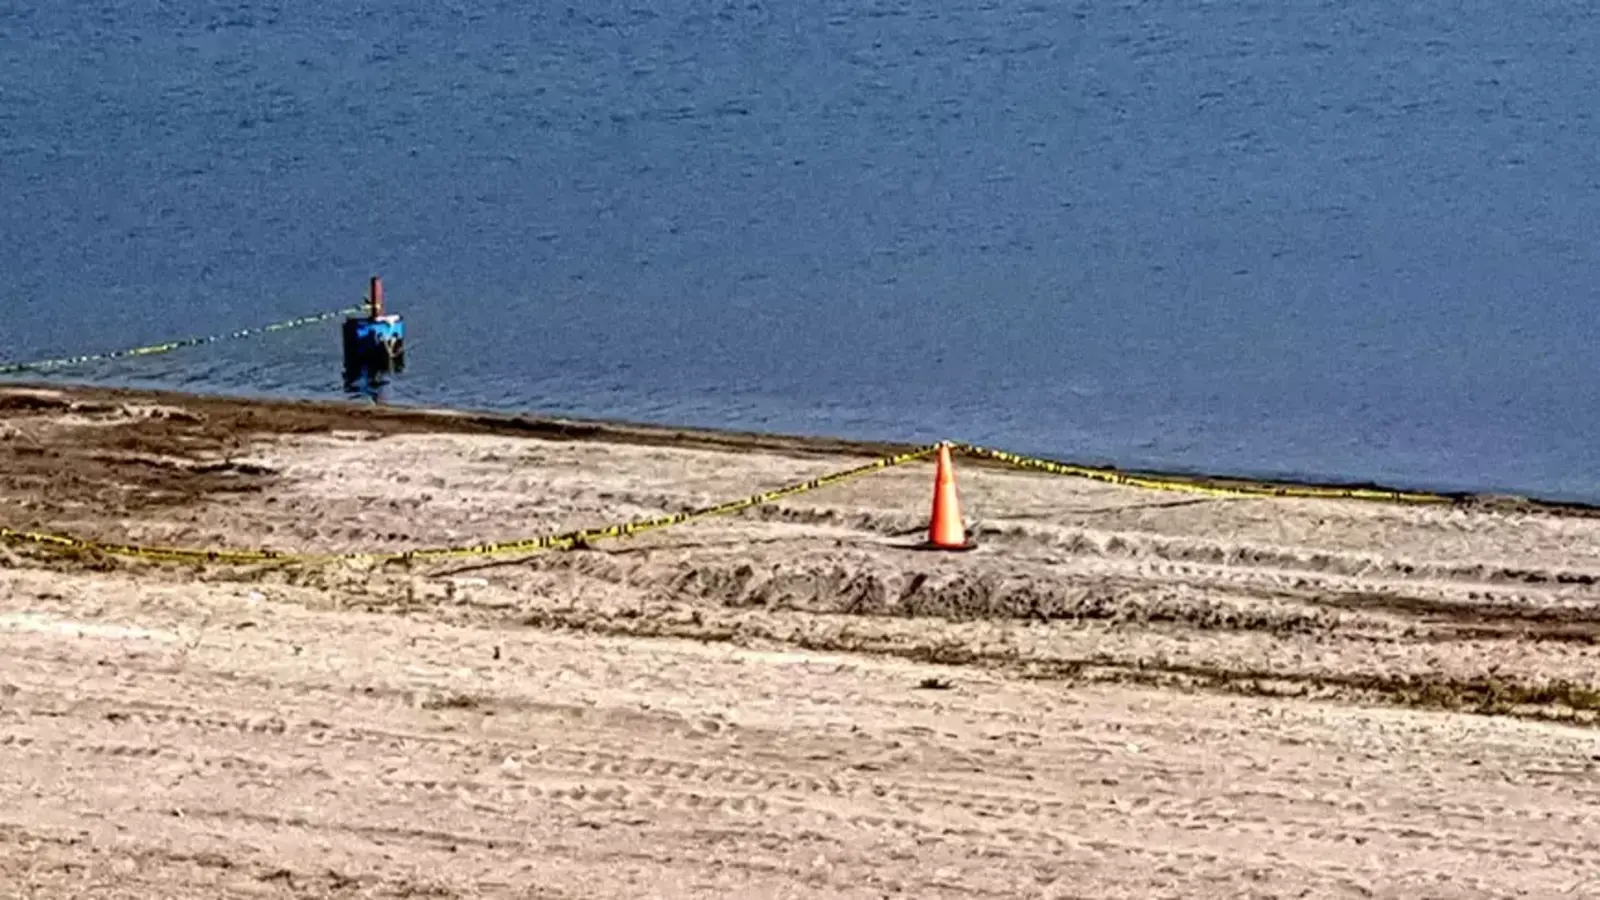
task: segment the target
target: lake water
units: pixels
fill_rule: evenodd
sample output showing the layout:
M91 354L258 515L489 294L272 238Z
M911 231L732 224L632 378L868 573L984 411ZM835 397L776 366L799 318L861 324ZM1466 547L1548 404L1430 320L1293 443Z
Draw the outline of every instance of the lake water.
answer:
M0 360L78 353L251 325L358 302L375 272L410 329L409 368L392 390L394 401L904 440L958 439L1083 461L1246 475L1348 479L1600 501L1600 391L1595 362L1600 254L1600 12L1589 2L1095 2L530 2L10 0L0 10ZM309 330L71 372L74 379L252 394L339 396L338 325Z

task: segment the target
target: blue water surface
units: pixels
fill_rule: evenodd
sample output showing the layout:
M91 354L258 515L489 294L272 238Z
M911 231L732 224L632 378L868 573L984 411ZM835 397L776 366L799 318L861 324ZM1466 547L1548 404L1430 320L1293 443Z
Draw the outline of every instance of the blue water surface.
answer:
M244 0L10 0L0 17L0 360L78 353L257 324L357 302L374 272L409 325L408 370L393 388L395 401L905 440L955 438L1073 459L1191 471L1350 480L1600 501L1595 302L1600 276L1600 12L1589 2L1038 2L619 2ZM78 379L248 394L339 396L338 324L326 327L75 371Z

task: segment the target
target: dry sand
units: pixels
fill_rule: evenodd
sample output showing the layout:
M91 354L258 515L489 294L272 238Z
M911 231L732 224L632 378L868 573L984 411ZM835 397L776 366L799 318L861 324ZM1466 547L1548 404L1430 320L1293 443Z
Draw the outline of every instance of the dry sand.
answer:
M982 546L968 555L910 551L926 521L932 466L921 462L747 512L562 554L404 565L220 566L157 564L10 546L0 558L0 897L1535 897L1600 895L1599 517L1518 502L1409 507L1355 502L1200 498L957 463L962 496ZM883 449L819 442L95 391L0 390L0 524L166 544L343 551L499 540L677 511L846 468Z

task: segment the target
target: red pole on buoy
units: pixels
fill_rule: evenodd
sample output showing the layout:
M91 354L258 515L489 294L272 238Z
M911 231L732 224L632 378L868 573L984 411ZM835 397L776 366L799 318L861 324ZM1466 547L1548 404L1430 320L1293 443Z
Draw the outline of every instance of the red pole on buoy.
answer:
M383 307L382 286L381 279L375 275L370 278L370 294L369 301L371 318L375 320L383 316Z

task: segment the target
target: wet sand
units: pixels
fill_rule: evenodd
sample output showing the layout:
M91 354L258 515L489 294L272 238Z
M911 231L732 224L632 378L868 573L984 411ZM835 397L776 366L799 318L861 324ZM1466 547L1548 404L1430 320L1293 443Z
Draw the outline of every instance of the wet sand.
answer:
M0 553L0 895L44 897L1456 897L1589 895L1600 891L1600 658L1600 521L1586 511L1499 500L1426 507L1343 501L1195 497L1009 470L957 458L960 492L980 546L964 555L917 552L932 490L932 465L919 462L738 514L561 553L401 564L169 565L11 544ZM757 436L92 390L0 388L0 524L122 542L337 552L507 540L694 508L850 467L896 448Z

